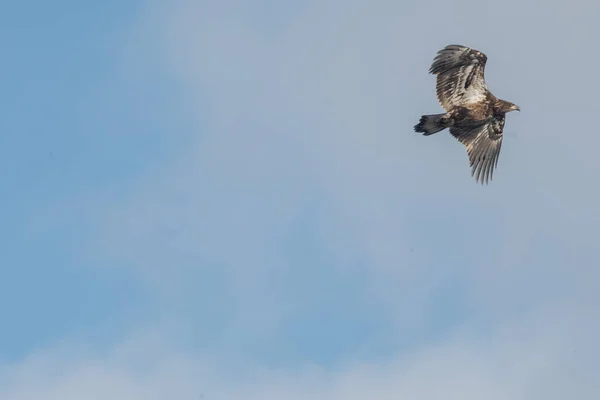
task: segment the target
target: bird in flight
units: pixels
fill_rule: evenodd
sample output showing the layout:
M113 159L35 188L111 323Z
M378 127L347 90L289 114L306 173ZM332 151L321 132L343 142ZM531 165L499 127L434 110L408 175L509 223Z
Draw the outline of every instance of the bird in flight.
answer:
M471 167L471 175L475 177L476 182L487 183L493 176L502 144L506 113L521 109L516 104L497 98L489 91L484 78L484 73L487 57L483 52L461 45L448 45L437 53L430 68L429 73L436 75L436 92L438 101L446 113L421 116L419 123L414 126L415 131L428 136L448 128L451 135L457 139L466 147Z

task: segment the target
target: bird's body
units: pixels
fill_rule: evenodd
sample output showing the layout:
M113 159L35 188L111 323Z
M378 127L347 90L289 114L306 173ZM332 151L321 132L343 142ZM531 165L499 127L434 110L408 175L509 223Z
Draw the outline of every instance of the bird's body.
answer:
M429 72L436 75L436 89L437 99L446 112L442 114L423 115L414 130L428 136L448 128L451 135L458 139L466 148L469 156L472 172L477 181L488 183L497 164L502 142L506 113L515 110L521 110L515 104L497 98L488 89L484 78L484 74L487 57L484 53L461 45L449 45L439 51L432 64Z

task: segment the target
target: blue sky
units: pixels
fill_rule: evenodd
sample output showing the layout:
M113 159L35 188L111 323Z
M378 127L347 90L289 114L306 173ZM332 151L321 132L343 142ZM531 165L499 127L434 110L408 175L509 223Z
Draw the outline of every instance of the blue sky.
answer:
M5 328L0 330L0 397L12 400L82 398L147 399L181 398L232 399L295 399L422 398L559 399L575 390L592 398L600 389L596 380L599 326L595 317L597 266L596 226L600 223L597 148L600 143L589 118L595 114L595 21L599 6L591 1L572 8L560 3L509 0L496 8L479 2L307 1L139 1L71 2L5 4L0 27L5 54L0 139L3 195L0 201L2 224L0 311ZM465 149L446 133L425 138L411 131L421 114L438 113L433 77L426 72L437 50L450 42L467 44L487 53L486 81L494 93L521 106L522 112L508 115L502 152L492 184L481 188L471 179Z
M20 359L33 349L50 345L65 336L82 330L103 329L111 336L116 333L111 321L121 325L125 314L114 312L121 308L124 313L132 311L130 306L122 308L119 304L143 304L145 294L126 271L118 276L97 273L78 258L79 249L83 247L91 229L89 211L72 203L77 196L94 191L117 190L137 173L135 143L120 135L111 133L112 128L144 130L141 120L128 117L110 102L117 90L119 37L138 4L123 2L108 2L94 6L68 1L50 3L15 2L4 6L1 27L6 61L0 67L5 78L1 143L4 150L2 160L4 194L2 208L4 250L1 257L3 268L1 312L9 329L2 329L2 359L12 361ZM51 211L59 206L56 215ZM103 334L97 337L104 342Z

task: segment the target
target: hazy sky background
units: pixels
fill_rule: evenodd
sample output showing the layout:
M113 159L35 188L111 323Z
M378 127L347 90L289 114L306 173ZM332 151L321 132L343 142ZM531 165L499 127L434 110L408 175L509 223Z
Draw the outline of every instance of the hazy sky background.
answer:
M1 14L3 96L0 141L2 244L0 255L0 396L3 400L136 399L327 399L538 399L593 398L600 394L598 291L600 197L595 66L600 6L597 2L480 1L302 0L161 1L111 0L96 2L57 1L3 4ZM470 46L487 53L486 81L494 94L521 106L522 112L508 114L502 151L492 184L481 187L471 177L465 148L446 132L426 138L412 131L421 114L439 113L434 77L426 73L437 50L452 42Z

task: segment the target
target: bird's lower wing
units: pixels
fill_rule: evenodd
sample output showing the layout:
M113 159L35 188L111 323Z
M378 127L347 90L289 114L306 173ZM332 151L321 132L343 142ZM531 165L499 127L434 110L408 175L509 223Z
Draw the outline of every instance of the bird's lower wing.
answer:
M504 118L492 119L476 123L472 125L464 127L450 127L450 133L462 143L466 147L470 162L472 176L475 176L476 181L482 184L492 179L494 170L497 166L499 156L502 144L503 136Z

